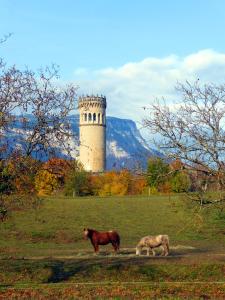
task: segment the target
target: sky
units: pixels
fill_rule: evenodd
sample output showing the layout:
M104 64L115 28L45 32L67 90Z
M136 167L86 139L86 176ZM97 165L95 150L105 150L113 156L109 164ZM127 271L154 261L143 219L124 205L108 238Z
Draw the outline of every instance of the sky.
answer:
M12 36L0 47L0 56L10 65L14 64L20 68L28 67L34 70L54 63L60 66L61 82L71 82L79 86L78 95L87 94L102 94L106 96L108 105L107 114L124 118L131 118L139 124L146 113L143 108L158 98L164 97L168 103L180 96L176 94L175 87L177 82L192 81L199 78L201 82L208 82L221 83L225 82L225 0L93 0L0 0L0 37L12 32Z

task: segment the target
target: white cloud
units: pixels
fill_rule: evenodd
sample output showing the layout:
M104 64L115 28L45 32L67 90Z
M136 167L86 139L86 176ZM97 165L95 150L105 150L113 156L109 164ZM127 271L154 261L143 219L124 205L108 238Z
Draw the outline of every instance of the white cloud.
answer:
M209 67L219 66L220 67L225 67L225 54L221 54L216 52L212 50L206 49L208 50L203 50L191 55L187 56L183 61L183 68L192 73L207 69Z
M146 106L152 102L156 98L164 97L169 102L173 99L178 97L174 88L177 82L183 82L186 80L195 80L199 77L202 82L208 81L218 83L225 83L225 54L208 49L205 49L182 58L174 55L163 58L149 57L139 62L129 62L117 68L108 68L92 71L81 68L74 71L75 81L80 87L79 94L104 94L107 98L108 107L107 114L125 118L130 118L136 121L141 121L144 115L144 111L142 107Z

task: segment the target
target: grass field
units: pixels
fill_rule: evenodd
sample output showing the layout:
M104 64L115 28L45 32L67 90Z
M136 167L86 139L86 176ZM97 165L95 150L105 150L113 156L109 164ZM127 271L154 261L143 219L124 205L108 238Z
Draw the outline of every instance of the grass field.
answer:
M62 299L64 294L69 296L63 299L83 298L92 299L94 288L96 298L101 299L107 298L118 299L125 297L137 299L155 297L159 298L164 296L181 298L185 296L198 297L208 296L215 297L222 297L225 292L224 276L225 272L225 213L219 212L212 208L208 210L198 211L188 208L178 196L169 197L165 196L137 197L83 198L68 198L56 196L44 199L41 209L14 212L7 222L0 224L0 256L1 260L0 271L0 299L18 297L22 299L42 297L44 299L57 297ZM135 257L135 245L143 235L164 233L170 235L171 251L169 257ZM121 251L117 256L113 255L111 246L100 247L100 255L94 257L92 247L89 241L83 240L82 231L84 227L94 228L98 230L106 230L115 229L121 234Z

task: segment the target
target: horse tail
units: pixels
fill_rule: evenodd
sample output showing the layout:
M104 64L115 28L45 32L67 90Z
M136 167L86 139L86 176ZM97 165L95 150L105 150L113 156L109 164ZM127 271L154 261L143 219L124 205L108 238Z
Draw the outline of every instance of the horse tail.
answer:
M120 243L120 237L117 231L114 231L116 240L117 248L119 251Z
M120 246L120 237L118 233L117 232L118 242L118 250Z

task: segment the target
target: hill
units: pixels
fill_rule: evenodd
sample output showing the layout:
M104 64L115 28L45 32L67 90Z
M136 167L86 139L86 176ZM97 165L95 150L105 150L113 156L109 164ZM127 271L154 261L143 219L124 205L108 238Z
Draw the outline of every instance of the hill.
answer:
M125 167L132 168L145 168L148 158L155 155L159 155L159 152L149 147L149 146L138 130L135 121L113 117L107 117L106 126L106 157L107 169L120 169ZM22 128L19 119L21 119L18 115L13 125L5 136L6 139L11 148L23 148L25 144L24 138L26 133ZM79 115L70 115L69 120L71 124L71 128L74 138L71 138L69 142L73 149L71 156L75 158L79 155L79 148L76 137L79 137ZM63 153L62 149L59 144L55 144L55 148L57 155L66 157L66 153ZM34 123L34 119L32 115L26 115L26 117L30 123ZM48 159L45 157L37 157L43 160Z

